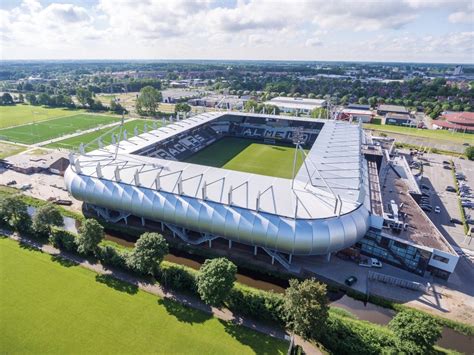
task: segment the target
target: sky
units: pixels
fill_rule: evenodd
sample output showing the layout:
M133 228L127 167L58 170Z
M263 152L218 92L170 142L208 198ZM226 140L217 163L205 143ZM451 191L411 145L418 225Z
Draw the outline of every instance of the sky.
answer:
M441 63L474 63L474 0L223 0L80 0L50 1L26 0L20 1L0 0L0 59L13 59L190 59L273 60L425 62Z

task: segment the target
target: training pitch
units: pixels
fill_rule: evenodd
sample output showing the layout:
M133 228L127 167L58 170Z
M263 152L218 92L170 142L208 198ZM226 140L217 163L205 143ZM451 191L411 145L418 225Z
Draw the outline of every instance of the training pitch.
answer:
M0 106L0 129L34 122L38 122L55 118L75 115L82 112L81 110L62 108L49 108L40 106L36 106L24 104L19 104L11 106Z
M293 147L264 144L260 141L242 138L230 137L224 137L215 143L198 152L185 161L185 162L196 164L233 170L257 174L277 177L291 179L292 177L295 148ZM296 172L304 161L299 151L297 155Z
M112 143L111 134L120 134L120 125L115 127L111 127L99 129L98 130L62 140L47 145L47 147L54 148L63 148L77 151L82 142L85 146L85 151L88 152L99 148L97 140L99 137L103 135L102 140L104 146L108 145ZM148 130L151 130L153 126L153 122L156 122L157 127L161 127L163 122L156 120L136 119L138 120L128 121L124 123L123 129L127 130L128 137L133 136L135 127L137 127L139 134L143 133L145 124L147 124ZM123 132L122 137L123 139Z
M66 354L149 354L153 353L174 354L178 353L201 354L285 354L288 347L287 343L236 325L216 319L207 314L155 296L139 290L136 286L124 283L105 275L101 275L43 253L19 246L17 242L4 238L0 242L0 259L2 263L0 270L0 288L2 292L0 299L0 348L3 353Z
M102 125L118 122L120 118L111 116L99 115L77 114L72 116L58 118L37 123L33 123L20 126L3 129L0 130L0 140L4 140L26 144L33 144L56 138L79 131L93 128Z

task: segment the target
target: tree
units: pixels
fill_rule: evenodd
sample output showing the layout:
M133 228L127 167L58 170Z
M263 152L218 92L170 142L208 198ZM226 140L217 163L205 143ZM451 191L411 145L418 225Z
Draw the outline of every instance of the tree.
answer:
M323 119L327 118L327 109L323 108L316 108L311 111L311 117L314 118L321 118Z
M46 236L50 234L53 226L63 226L64 223L63 218L59 211L54 205L50 204L46 204L38 208L33 216L32 227L35 232L42 236Z
M127 111L125 109L119 102L116 102L113 98L110 103L110 111L114 112L118 114L121 114Z
M189 104L185 103L177 103L175 106L175 113L182 112L186 112L186 113L191 111L191 106Z
M37 105L38 104L36 95L29 93L27 94L26 95L26 99L29 103L29 104L33 105Z
M409 310L405 310L400 312L390 321L389 326L396 335L400 343L400 350L412 354L421 354L430 353L433 348L433 346L440 337L442 328L436 320L432 317L423 313Z
M465 149L465 153L468 159L470 160L474 160L474 146L470 146Z
M21 92L18 97L18 102L20 103L24 103L24 96Z
M150 116L155 116L158 108L162 100L162 95L160 91L151 86L147 86L142 88L136 102L136 107L137 111L141 114L146 114Z
M168 252L168 245L162 235L155 233L148 233L148 232L141 235L136 244L132 252L128 258L127 263L132 269L142 274L155 275L164 257Z
M92 98L92 92L87 89L81 87L76 89L76 95L77 99L83 107L87 105L90 105Z
M28 231L31 225L31 218L29 214L28 215L27 205L23 202L19 196L9 196L0 200L0 219L5 223L17 231L24 232Z
M215 259L207 259L201 267L197 280L198 292L202 300L206 303L215 306L220 306L222 304L232 288L236 279L237 266L225 258L217 258Z
M103 240L104 236L103 227L94 219L86 219L82 224L79 229L79 235L77 239L78 251L83 254L92 254L97 252L99 243Z
M38 103L41 105L50 105L51 101L51 97L47 94L45 93L41 93L38 97Z
M14 103L13 97L8 93L3 93L3 94L0 98L0 104L3 105L13 105Z
M258 109L258 103L254 100L249 100L245 102L244 107L244 111L249 112L258 112L257 107Z
M288 317L287 326L295 333L306 339L315 339L324 329L326 321L328 317L328 300L326 294L326 285L320 283L313 279L308 279L301 282L293 278L290 282L290 287L285 290L285 310Z

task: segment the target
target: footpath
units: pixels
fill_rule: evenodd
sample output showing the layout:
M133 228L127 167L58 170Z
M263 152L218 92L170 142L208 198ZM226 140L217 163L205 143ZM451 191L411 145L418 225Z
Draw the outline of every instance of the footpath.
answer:
M162 298L170 299L192 308L211 314L216 318L236 324L273 337L285 340L289 340L289 334L282 329L263 324L247 318L236 315L226 308L220 308L210 307L195 297L166 290L157 283L151 283L143 279L118 270L114 268L105 267L99 263L92 263L80 256L62 251L48 244L44 244L24 236L4 230L0 230L2 234L6 235L11 239L30 246L50 255L58 256L64 259L75 263L82 267L103 275L109 275L121 281L134 285L144 291ZM306 354L323 354L317 347L298 336L294 336L294 343L301 346Z

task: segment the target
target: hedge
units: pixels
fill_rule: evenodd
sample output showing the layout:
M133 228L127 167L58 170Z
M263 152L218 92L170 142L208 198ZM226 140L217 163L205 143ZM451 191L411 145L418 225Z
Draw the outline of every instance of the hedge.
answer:
M174 290L182 292L189 293L193 295L197 295L197 276L198 272L190 268L180 265L175 264L165 261L160 264L160 267L157 275L154 275L160 283L164 286Z
M234 312L256 319L267 322L274 322L283 326L286 321L285 313L283 307L284 303L284 299L283 295L265 291L258 290L238 284L236 284L229 294L225 303L228 308Z
M326 329L318 340L334 354L372 354L376 355L384 353L396 353L397 342L397 338L388 328L372 324L367 322L344 317L331 313L326 323Z

